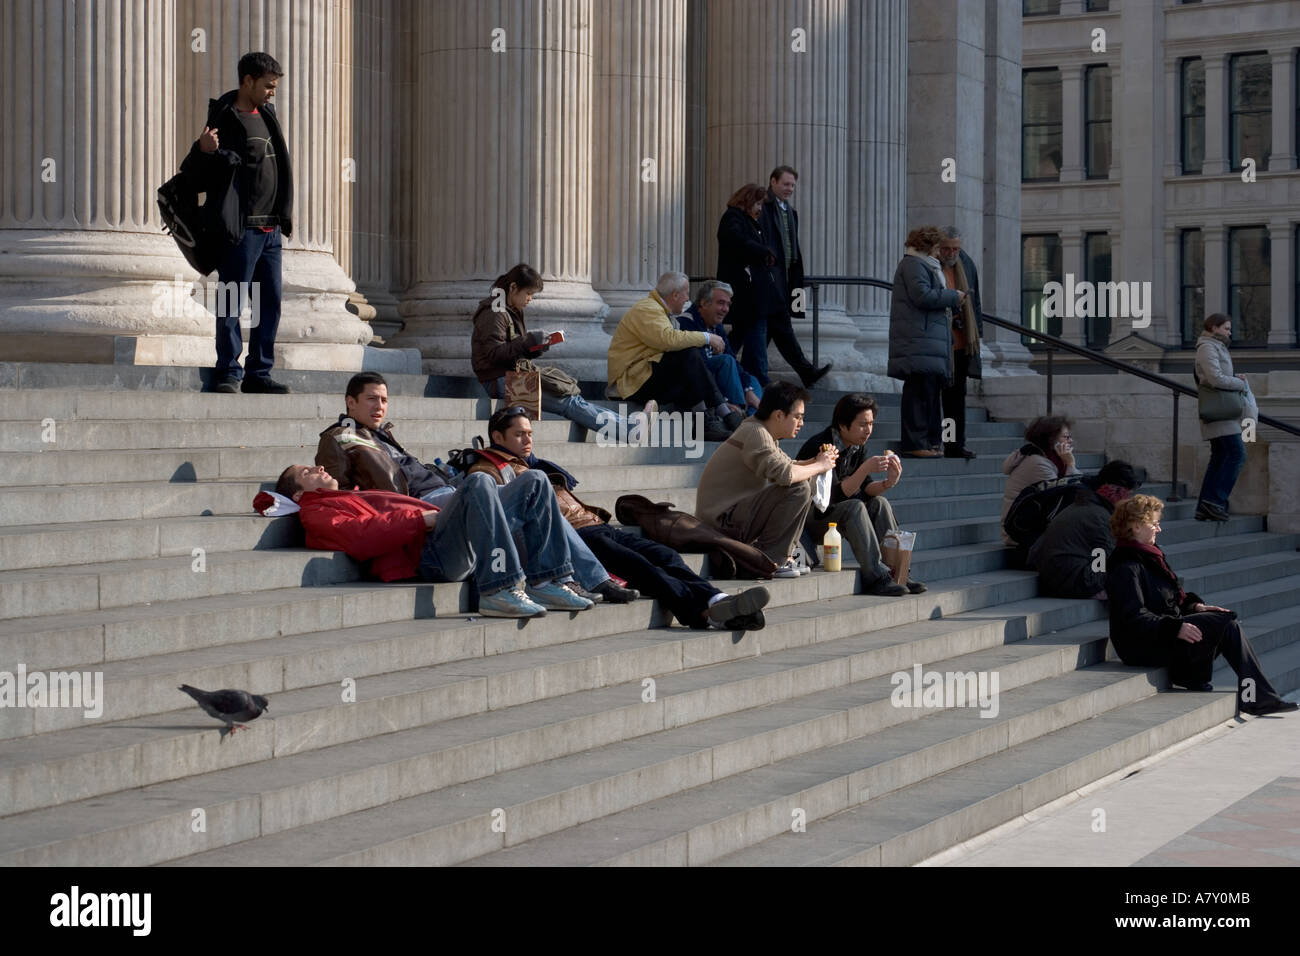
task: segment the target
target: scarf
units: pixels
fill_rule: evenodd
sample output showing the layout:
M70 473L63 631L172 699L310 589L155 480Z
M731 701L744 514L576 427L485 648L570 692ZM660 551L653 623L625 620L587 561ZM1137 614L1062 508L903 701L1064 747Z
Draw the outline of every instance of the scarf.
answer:
M918 259L930 269L935 275L938 283L940 287L946 289L948 286L940 263L937 258L920 252L911 246L906 247L906 255L912 256Z
M1133 490L1114 484L1106 484L1099 487L1095 490L1098 495L1109 502L1113 505L1128 498L1133 494Z
M961 307L964 324L963 330L967 341L966 348L967 354L978 355L980 351L979 326L975 313L973 300L970 294L969 280L965 272L961 258L959 254L953 266L956 278L956 290L967 294Z
M1186 598L1186 593L1179 583L1178 579L1169 566L1163 551L1153 544L1148 544L1132 539L1121 539L1117 544L1152 556L1168 578L1178 588L1178 598L1180 607Z

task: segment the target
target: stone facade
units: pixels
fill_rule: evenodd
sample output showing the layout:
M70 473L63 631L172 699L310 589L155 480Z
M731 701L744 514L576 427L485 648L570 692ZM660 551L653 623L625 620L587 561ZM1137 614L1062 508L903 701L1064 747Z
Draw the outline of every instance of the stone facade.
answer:
M668 268L709 275L716 259L715 229L730 192L784 162L801 170L796 200L808 273L892 278L907 229L921 219L961 224L983 269L986 310L1014 316L1019 296L1015 279L1018 159L996 135L1020 110L1018 0L547 0L429 0L99 0L75 6L16 0L0 24L0 51L12 67L0 194L0 336L7 358L207 365L213 360L212 317L201 310L161 307L160 284L197 280L162 230L153 192L172 175L202 127L207 101L236 85L234 66L240 53L264 48L287 68L276 99L295 167L295 234L286 245L284 314L276 359L282 367L350 368L378 364L372 330L391 348L418 349L428 373L469 375L468 318L496 276L521 260L541 270L547 286L529 310L534 325L565 328L566 344L553 357L586 379L603 379L609 329ZM832 385L894 389L884 372L888 292L828 286L821 288L819 357L836 361ZM1025 350L990 334L986 370L1025 371ZM959 178L944 181L936 160L957 156ZM810 353L811 324L796 327Z

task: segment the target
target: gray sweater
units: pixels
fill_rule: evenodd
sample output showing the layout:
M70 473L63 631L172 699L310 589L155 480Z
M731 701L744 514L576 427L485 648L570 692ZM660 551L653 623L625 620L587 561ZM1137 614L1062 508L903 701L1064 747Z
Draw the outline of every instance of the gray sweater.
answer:
M1228 347L1216 337L1204 331L1197 340L1195 364L1196 373L1199 383L1230 391L1244 391L1246 407L1242 417L1258 417L1258 408L1254 397L1246 382L1234 376L1232 363ZM1202 438L1206 440L1242 433L1240 421L1228 421L1200 423Z

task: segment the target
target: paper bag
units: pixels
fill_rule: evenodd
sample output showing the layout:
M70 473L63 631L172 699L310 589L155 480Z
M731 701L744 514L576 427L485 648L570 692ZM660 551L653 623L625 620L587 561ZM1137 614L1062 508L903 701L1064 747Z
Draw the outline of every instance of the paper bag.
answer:
M912 554L914 549L916 533L895 530L887 532L882 542L882 559L889 568L894 582L907 584Z
M541 373L531 370L512 370L505 373L505 409L517 406L524 408L530 420L536 421L541 419Z

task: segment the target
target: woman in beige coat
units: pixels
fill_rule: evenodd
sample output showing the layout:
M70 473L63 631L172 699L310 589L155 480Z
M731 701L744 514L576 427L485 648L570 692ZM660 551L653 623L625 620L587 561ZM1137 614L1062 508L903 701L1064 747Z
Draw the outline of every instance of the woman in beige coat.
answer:
M1211 456L1202 484L1195 516L1197 520L1228 521L1228 500L1246 460L1241 419L1201 423L1202 437L1211 442ZM1195 366L1198 383L1226 391L1244 392L1243 418L1255 418L1258 414L1256 402L1243 375L1234 375L1229 349L1232 327L1232 318L1224 313L1215 313L1205 319L1204 330L1197 342Z

